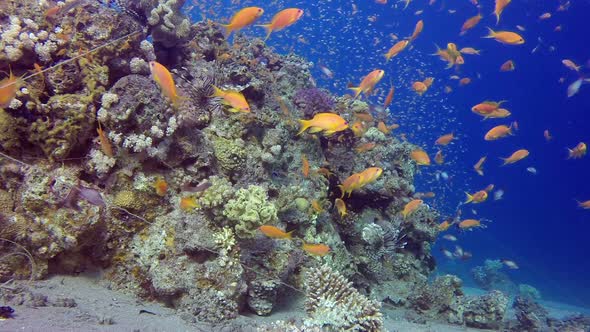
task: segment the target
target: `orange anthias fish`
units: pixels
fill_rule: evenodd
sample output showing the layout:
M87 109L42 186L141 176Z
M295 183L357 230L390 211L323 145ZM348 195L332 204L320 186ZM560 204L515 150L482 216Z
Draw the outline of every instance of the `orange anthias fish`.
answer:
M416 23L415 28L410 38L409 39L410 42L413 42L419 35L422 31L423 30L424 24L423 20L420 20Z
M175 83L171 74L166 67L155 61L150 61L149 64L151 73L155 82L158 84L162 92L172 103L175 108L178 108L179 104L184 98L180 96L177 92Z
M320 203L319 201L314 199L314 200L311 201L311 205L314 212L319 213L323 212L323 208Z
M214 93L212 97L217 97L222 98L222 103L229 107L228 111L233 112L237 112L250 113L250 107L247 101L242 93L238 91L234 90L223 90L213 85Z
M187 196L189 197L182 197L180 201L180 208L184 211L190 211L199 207L199 205L196 198L192 196Z
M436 154L435 155L434 159L437 164L440 165L444 163L444 157L442 153L442 150L438 150Z
M500 68L500 71L504 72L513 71L515 70L515 63L512 61L514 60L508 60L502 64Z
M363 153L365 152L370 151L375 148L377 144L374 142L368 142L355 147L355 151L358 153Z
M305 12L301 9L297 8L289 8L281 11L276 14L273 18L270 23L262 25L257 25L266 29L267 33L265 40L269 38L272 32L281 30L297 22Z
M423 201L419 199L414 199L406 204L403 209L402 214L403 218L405 219L414 212L422 205Z
M392 85L386 97L384 102L383 109L387 109L388 106L392 103L394 95L395 87Z
M153 185L155 189L157 195L161 196L165 196L167 192L168 188L168 184L167 183L164 179L160 178L158 178L154 183Z
M329 246L322 244L313 244L303 243L302 248L305 251L310 254L322 257L323 256L327 255L330 251L330 250Z
M485 101L483 102L478 104L472 107L472 112L473 112L480 115L485 115L497 110L504 101L497 102L489 101Z
M335 203L335 205L341 217L343 217L347 215L347 210L345 202L341 199L340 198L336 198Z
M520 45L525 43L524 38L518 34L514 32L508 31L495 31L488 27L489 34L482 38L492 38L501 43L509 45Z
M472 47L464 47L459 50L459 53L471 55L480 55L480 50L478 50Z
M426 166L430 165L430 159L426 152L424 150L420 149L414 149L410 154L410 158L415 161L417 165Z
M460 35L463 35L467 33L467 31L471 29L479 23L482 18L481 14L478 13L478 15L472 17L466 20L462 25Z
M386 61L388 61L393 57L397 56L400 52L404 50L409 43L409 40L401 40L394 44L385 55Z
M241 29L254 23L259 17L263 15L264 11L261 7L246 7L237 12L231 19L229 24L226 25L222 24L222 27L224 27L226 32L226 36L230 37L229 36L233 31L237 31Z
M460 79L459 84L460 86L464 86L469 84L471 83L471 79L467 77L465 77Z
M465 193L467 198L464 204L473 203L475 204L484 202L488 197L488 191L484 190L480 190L472 195L466 192Z
M417 81L412 84L412 89L420 96L422 96L428 89L428 88L423 82Z
M583 157L587 152L587 147L585 143L583 142L579 142L574 148L570 149L568 147L568 159L578 159Z
M24 83L22 78L14 76L10 70L9 77L0 80L0 107L4 108L8 107L16 96L17 92Z
M309 128L309 133L314 133L323 132L325 136L330 136L337 132L345 130L348 128L348 123L343 118L336 114L330 113L318 113L310 120L299 120L301 127L298 136L304 132Z
M106 155L109 157L113 157L114 155L113 151L112 146L107 136L103 130L99 121L97 130L99 141L101 147L101 151Z
M350 197L352 192L353 191L359 188L359 184L361 180L360 174L359 173L355 173L350 176L341 183L343 184L338 185L342 193L340 199L344 198L344 195L348 193L348 197Z
M505 137L509 135L513 135L512 129L513 125L508 126L504 125L499 125L491 129L485 134L484 138L486 141L490 141L499 139Z
M447 145L455 138L453 133L448 133L450 134L446 134L438 138L435 142L436 145L441 145L445 146Z
M381 120L378 124L377 129L381 132L387 135L394 129L400 128L398 124L394 124L390 126L384 125L386 124L382 121Z
M365 125L363 121L355 121L350 127L351 131L353 131L354 135L357 137L362 137L368 129L366 125Z
M497 22L496 24L498 24L502 13L506 7L511 1L512 0L495 0L495 4L494 13L492 13L496 16Z
M463 229L468 229L477 227L481 227L481 223L479 220L473 219L467 219L462 221L458 224L459 229L460 228Z
M263 225L259 227L259 229L262 233L268 237L278 239L292 239L292 235L293 231L289 232L285 232L282 230L274 226L268 225Z
M579 207L583 209L590 209L590 200L585 201L581 202L577 201L578 205L578 207Z
M474 169L477 173L478 175L482 176L484 175L483 170L483 164L487 158L487 156L483 156L485 157L481 157L478 162L474 165Z
M529 155L529 151L525 149L522 149L515 151L512 155L507 158L501 158L504 162L502 166L515 163L525 158Z
M565 59L561 61L567 68L574 71L579 72L581 66L575 64L572 60L567 59Z
M484 119L482 120L485 120L489 118L505 118L511 115L511 112L506 109L502 108L498 108L500 109L495 110L488 114L484 115Z
M304 153L301 157L302 161L302 173L305 178L309 177L309 173L310 167L309 162L305 154Z
M445 220L445 221L439 224L438 227L439 231L445 231L449 229L452 224L449 220Z
M375 86L383 77L385 72L381 68L373 71L363 78L361 82L358 87L349 87L349 89L354 91L354 98L357 98L363 92L367 96L371 94Z
M370 167L359 173L360 177L359 186L359 188L369 184L375 181L382 175L383 169L378 167Z

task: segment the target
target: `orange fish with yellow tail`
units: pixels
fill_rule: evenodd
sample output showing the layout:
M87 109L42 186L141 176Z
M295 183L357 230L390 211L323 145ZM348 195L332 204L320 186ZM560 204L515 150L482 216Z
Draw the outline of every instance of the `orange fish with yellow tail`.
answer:
M160 196L165 196L167 192L168 188L168 184L165 180L161 178L157 178L153 185L157 195Z
M246 7L237 12L230 20L230 24L223 24L220 26L224 27L226 36L229 37L233 31L237 31L250 25L254 23L259 17L263 15L264 11L261 7Z
M235 113L237 112L248 113L250 112L250 107L246 99L242 93L238 91L234 90L222 90L216 86L212 85L214 92L212 97L217 97L222 98L222 104L229 106L228 111Z
M174 80L171 74L166 67L155 61L150 61L149 64L150 70L153 78L160 88L162 92L173 104L174 108L178 108L180 102L187 98L182 97L178 94Z
M10 105L12 101L16 96L17 92L21 87L24 83L21 77L17 77L13 75L12 71L10 69L9 77L0 80L0 108L6 108Z
M337 197L334 204L341 217L343 217L347 215L347 210L345 202L342 199L338 198Z
M187 196L189 197L182 197L180 201L180 208L184 211L190 211L199 207L199 205L196 198L192 196Z
M312 119L308 120L299 120L301 126L300 130L297 135L300 135L304 132L309 129L309 133L314 133L323 132L324 136L330 136L337 132L339 132L348 129L348 123L343 118L336 114L330 113L317 113Z
M292 239L292 235L293 231L289 232L286 232L274 226L268 225L263 225L259 227L259 229L262 233L268 237L278 239Z
M488 141L496 140L513 134L512 130L513 124L509 126L503 125L499 125L494 127L487 132L484 137L485 140Z
M265 39L266 40L269 38L272 32L279 31L285 28L294 24L301 18L304 13L303 9L295 8L287 8L277 13L273 18L270 23L261 25L256 25L265 28L267 33Z
M350 90L353 90L355 100L362 93L366 95L370 95L374 89L376 85L383 77L385 73L384 70L378 69L371 72L366 76L362 80L358 87L349 87Z
M511 154L512 155L506 158L500 158L504 161L502 165L502 166L515 163L529 156L529 151L525 149L520 149Z

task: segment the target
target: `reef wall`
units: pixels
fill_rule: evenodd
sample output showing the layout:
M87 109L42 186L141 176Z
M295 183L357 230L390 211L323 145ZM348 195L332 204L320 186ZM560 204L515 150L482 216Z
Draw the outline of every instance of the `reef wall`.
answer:
M10 253L0 260L0 282L15 278L44 278L51 274L77 273L93 268L103 269L109 286L165 303L199 321L218 322L235 318L242 309L269 316L280 294L294 291L287 284L303 290L305 270L321 274L326 268L337 272L342 289L353 288L343 282L348 278L360 293L395 306L423 310L417 290L423 288L436 265L430 251L437 235L438 213L425 204L405 219L400 212L414 196L413 178L418 168L409 153L417 147L377 128L378 121L387 121L387 114L368 119L369 104L346 96L334 96L314 86L309 69L312 65L296 55L278 55L261 40L238 35L230 46L217 24L209 21L192 23L180 11L183 1L151 1L115 10L95 1L85 1L51 18L33 1L3 5L0 14L0 70L10 67L17 76L39 67L47 68L72 57L82 57L26 80L9 106L0 110L0 145L3 153L21 161L3 158L0 170L0 239L0 247ZM308 119L321 112L335 112L350 122L362 117L367 128L363 132L343 131L329 137L309 134L298 135L298 119ZM352 174L374 166L384 169L378 180L345 198L348 213L341 217L333 203L341 194L338 185ZM173 106L150 76L149 62L156 60L169 68L184 99L178 108ZM241 91L250 104L251 113L229 113L213 95L212 85ZM257 228L269 224L295 233L292 241L266 238ZM329 245L331 253L320 258L301 250L303 242ZM86 51L134 31L139 33L84 56ZM26 248L34 260L33 273L27 258L13 242ZM144 26L149 26L154 43L147 42ZM304 158L311 165L308 175L302 171ZM368 152L357 148L367 143L375 143ZM367 325L378 330L381 324L371 320ZM463 316L450 321L463 325Z

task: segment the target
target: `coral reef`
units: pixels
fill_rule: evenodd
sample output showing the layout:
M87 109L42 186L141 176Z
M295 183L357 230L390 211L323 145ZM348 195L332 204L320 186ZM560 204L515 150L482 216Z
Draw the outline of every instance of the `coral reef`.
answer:
M513 306L518 323L518 324L510 328L514 331L537 331L547 329L547 325L548 311L541 306L532 299L526 297L518 296L514 299Z
M383 327L382 315L379 302L369 299L362 295L341 275L326 266L322 266L318 268L312 268L308 271L305 279L307 296L306 301L306 311L310 317L304 322L307 327L318 327L325 331L381 331Z
M480 328L497 329L501 327L506 311L508 303L508 297L501 292L494 290L487 294L477 297L471 297L466 299L463 317L466 325L470 327Z
M476 284L481 288L487 290L498 290L510 293L515 293L517 288L515 284L509 279L508 275L501 271L504 265L500 260L494 260L486 259L483 266L477 266L471 270L471 275Z

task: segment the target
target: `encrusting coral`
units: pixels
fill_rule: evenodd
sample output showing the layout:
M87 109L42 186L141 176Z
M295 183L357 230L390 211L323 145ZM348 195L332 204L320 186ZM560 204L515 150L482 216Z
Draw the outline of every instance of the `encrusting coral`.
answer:
M305 322L306 326L320 328L324 331L383 331L383 318L380 310L381 306L379 302L369 299L358 292L343 276L326 266L315 268L310 268L305 276L306 300L305 307L309 317Z
M277 219L277 211L273 203L268 200L268 197L265 189L259 186L252 185L247 188L243 188L236 191L234 198L230 199L224 206L223 215L235 223L235 229L237 237L246 238L252 237L256 234L258 227L264 224L273 224Z

